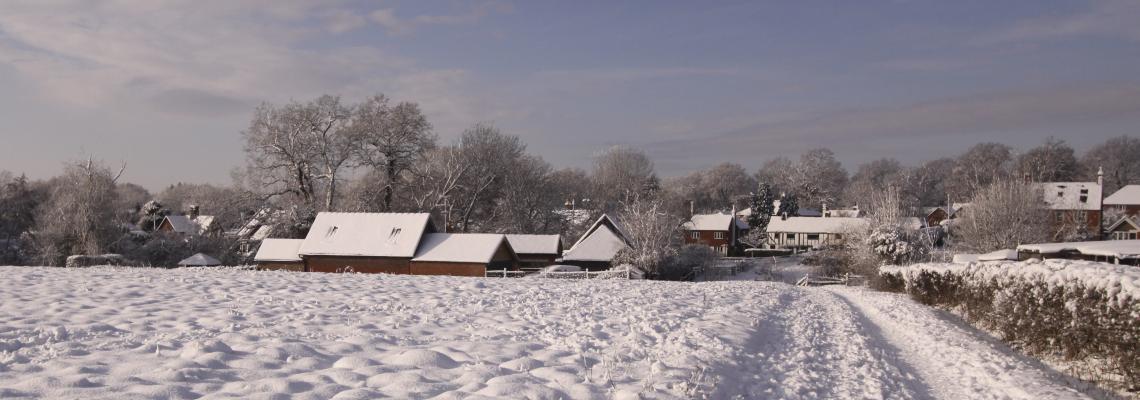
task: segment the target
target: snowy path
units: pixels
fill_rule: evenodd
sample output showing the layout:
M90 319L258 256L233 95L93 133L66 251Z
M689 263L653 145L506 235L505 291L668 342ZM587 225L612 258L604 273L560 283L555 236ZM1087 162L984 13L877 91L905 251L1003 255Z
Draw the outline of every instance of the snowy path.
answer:
M600 399L695 398L867 399L1084 398L1038 365L1019 357L992 340L902 296L845 288L804 288L769 282L716 282L694 283L590 280L496 279L235 271L231 270L69 269L0 267L0 398L127 398L150 399L231 398L363 399L368 398L477 398Z

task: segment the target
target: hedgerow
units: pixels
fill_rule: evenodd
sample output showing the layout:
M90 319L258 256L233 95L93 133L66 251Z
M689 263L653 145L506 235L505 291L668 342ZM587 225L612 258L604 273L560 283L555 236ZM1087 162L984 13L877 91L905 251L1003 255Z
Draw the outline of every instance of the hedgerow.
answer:
M918 264L909 266L880 268L881 289L905 292L919 302L952 310L973 324L995 333L1012 346L1028 354L1046 358L1058 358L1097 371L1077 373L1083 377L1109 386L1132 391L1140 390L1140 268L1092 262L1061 260L1029 260L1021 262L999 262L956 264Z

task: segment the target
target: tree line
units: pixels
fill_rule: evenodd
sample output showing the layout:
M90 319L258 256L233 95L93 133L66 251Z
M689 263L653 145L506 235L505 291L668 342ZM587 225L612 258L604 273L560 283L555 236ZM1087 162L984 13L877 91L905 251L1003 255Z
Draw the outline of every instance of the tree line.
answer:
M651 210L661 221L633 221L650 227L681 223L691 211L702 213L749 207L751 193L764 183L773 194L794 194L801 208L874 207L873 195L884 187L897 187L902 206L911 208L969 201L995 181L1026 178L1037 181L1093 180L1098 167L1104 167L1106 192L1140 180L1140 140L1129 135L1110 139L1079 156L1069 144L1052 138L1023 152L999 143L979 143L960 155L907 166L890 157L865 163L849 173L828 148L811 149L796 159L779 157L765 161L754 172L741 164L723 163L682 176L660 179L648 154L622 145L596 153L590 169L556 168L528 149L524 140L489 123L475 123L450 141L442 141L416 102L395 102L380 94L353 104L332 95L308 101L261 105L254 110L249 127L242 131L246 161L229 185L177 183L157 193L121 180L123 170L95 160L67 163L60 176L38 181L0 171L0 262L59 266L67 255L115 252L151 265L168 266L192 252L205 251L230 263L248 262L236 239L220 233L234 231L259 212L272 208L277 237L302 237L318 211L384 212L429 212L439 227L458 232L528 233L562 234L569 243L602 211L638 218L628 210ZM214 235L188 239L152 232L165 215L184 213L196 204L204 215L215 215ZM660 240L646 235L647 243Z

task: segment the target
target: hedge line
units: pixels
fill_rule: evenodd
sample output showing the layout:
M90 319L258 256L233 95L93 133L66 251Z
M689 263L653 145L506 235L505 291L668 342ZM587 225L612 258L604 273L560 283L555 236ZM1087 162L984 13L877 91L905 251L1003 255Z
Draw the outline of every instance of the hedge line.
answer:
M907 293L916 301L953 310L973 324L997 333L1010 345L1034 356L1050 356L1104 367L1102 371L1114 376L1087 377L1104 385L1131 391L1140 390L1140 268L1079 261L1057 260L1031 260L1023 262L999 262L956 264L920 264L903 267L882 267L880 272L884 289Z

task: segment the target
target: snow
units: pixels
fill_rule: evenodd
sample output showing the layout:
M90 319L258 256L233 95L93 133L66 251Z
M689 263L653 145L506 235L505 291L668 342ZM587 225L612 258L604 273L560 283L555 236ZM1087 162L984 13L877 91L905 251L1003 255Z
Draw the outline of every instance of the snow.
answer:
M501 234L485 234L457 233L453 234L441 233L424 234L422 242L412 261L433 262L489 263L507 238Z
M1085 255L1112 257L1124 259L1131 258L1140 258L1140 240L1111 240L1107 241L1067 242L1056 243L1034 244L1020 245L1016 250L1045 254L1059 253L1065 251L1075 251Z
M299 249L300 255L324 255L390 257L409 258L414 256L421 238L430 225L430 215L426 213L351 213L321 212L317 216L304 242Z
M560 235L514 234L505 235L511 246L517 254L531 254L560 255L561 243Z
M713 282L695 283L615 280L509 279L242 271L230 268L165 270L99 267L87 269L0 266L0 397L91 398L291 398L303 399L428 398L650 399L711 398L861 399L866 398L1002 398L1019 399L1086 398L1062 378L951 317L898 295L847 288L803 288L772 282Z
M223 264L219 260L203 253L197 253L189 257L178 262L178 266L217 266Z
M300 262L299 249L304 240L298 239L264 239L261 243L254 260L258 262L274 261L283 262Z
M738 229L748 229L747 223L742 222L731 214L721 214L701 214L693 215L691 219L683 225L684 230L707 231L728 231L734 222L737 224Z
M776 218L772 218L767 228L768 233L834 233L842 234L854 229L866 227L868 223L866 219L860 218L834 217L789 217L786 219Z
M1096 211L1101 209L1102 187L1095 182L1047 182L1038 184L1042 191L1044 200L1050 210L1077 210ZM1082 197L1086 201L1081 201Z
M953 263L965 263L981 261L991 261L1014 260L1018 260L1018 251L1011 249L1004 249L982 254L955 254L953 257Z
M1126 185L1111 195L1105 198L1103 203L1106 205L1120 206L1118 205L1140 205L1140 185Z

